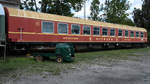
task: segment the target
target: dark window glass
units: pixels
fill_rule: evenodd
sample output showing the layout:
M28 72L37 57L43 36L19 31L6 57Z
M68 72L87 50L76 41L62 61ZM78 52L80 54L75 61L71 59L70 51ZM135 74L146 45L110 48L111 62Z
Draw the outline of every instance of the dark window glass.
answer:
M134 37L134 32L132 30L130 33L130 37Z
M54 31L54 26L52 22L42 22L42 32L45 33L53 33Z
M139 32L136 32L136 37L139 37Z
M88 35L92 34L90 33L91 29L90 26L84 26L83 29L83 34Z
M94 35L99 35L100 33L100 28L98 27L94 27L93 32Z
M102 33L104 35L108 35L108 29L107 28L103 28Z
M80 25L74 24L72 24L72 34L80 34Z
M110 36L115 36L115 29L111 29L110 32Z
M119 29L118 36L122 36L122 31L123 30Z
M142 31L141 33L141 37L143 38L144 37L144 33Z
M128 37L129 35L128 30L125 30L125 36Z
M59 23L58 26L58 33L63 34L67 34L68 32L68 25L63 23Z

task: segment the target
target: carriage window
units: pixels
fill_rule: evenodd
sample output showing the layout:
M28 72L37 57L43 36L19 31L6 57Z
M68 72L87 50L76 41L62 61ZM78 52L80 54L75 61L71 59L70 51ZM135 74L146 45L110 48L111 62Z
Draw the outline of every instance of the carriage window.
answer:
M43 21L42 24L42 32L45 33L53 33L54 31L54 24L51 22L47 22Z
M91 29L90 26L84 26L83 29L83 34L88 35L92 34L90 33Z
M142 31L141 33L141 38L145 37L144 36L144 33Z
M99 35L100 33L100 28L98 27L94 27L93 32L94 35Z
M136 37L139 37L139 32L136 32Z
M102 34L104 35L108 35L107 32L108 34L108 29L107 28L103 28Z
M122 36L122 31L123 30L119 29L118 36Z
M68 24L60 23L58 25L58 33L63 34L67 34L68 32Z
M80 34L80 25L74 24L72 24L72 30L71 28L72 34Z
M132 30L130 33L130 37L134 37L134 32Z
M129 30L125 30L125 36L128 37L129 36L128 31Z
M110 36L115 36L115 29L111 29L110 32Z

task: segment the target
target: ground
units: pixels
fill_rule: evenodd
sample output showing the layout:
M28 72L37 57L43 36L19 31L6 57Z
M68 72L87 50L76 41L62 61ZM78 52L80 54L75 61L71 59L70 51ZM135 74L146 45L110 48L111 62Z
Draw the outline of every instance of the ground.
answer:
M48 61L40 63L34 62L31 57L27 59L21 58L23 59L19 58L19 62L23 62L21 63L17 63L18 61L16 60L12 62L9 63L11 64L3 64L5 65L9 67L10 68L7 68L3 67L1 71L6 72L4 73L0 73L0 79L2 84L150 84L150 48L144 48L142 49L132 49L112 50L103 51L84 53L77 53L76 56L76 61L72 63L66 63L60 64L56 63L53 61ZM14 68L15 62L18 67ZM26 64L23 63L24 59L26 61L27 61ZM12 64L13 68L9 66ZM12 71L7 70L7 69L11 69ZM31 61L28 61L26 60L30 60ZM23 65L23 67L20 66Z

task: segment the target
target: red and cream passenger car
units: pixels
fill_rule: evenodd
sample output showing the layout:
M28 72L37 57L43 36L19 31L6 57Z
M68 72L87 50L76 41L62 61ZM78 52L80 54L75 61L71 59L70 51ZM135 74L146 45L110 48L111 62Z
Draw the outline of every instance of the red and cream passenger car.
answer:
M56 43L61 42L73 43L76 48L77 49L92 48L90 49L97 48L107 48L114 47L114 48L118 46L124 47L145 46L145 45L147 41L147 32L144 28L140 28L124 25L114 24L101 22L88 20L81 19L69 17L55 15L43 13L39 13L35 12L21 10L10 8L5 8L6 21L7 27L6 25L8 45L9 43L9 45L17 47L16 45L19 45L19 48L28 48L28 46L33 47L39 47L43 46L48 47L54 46Z

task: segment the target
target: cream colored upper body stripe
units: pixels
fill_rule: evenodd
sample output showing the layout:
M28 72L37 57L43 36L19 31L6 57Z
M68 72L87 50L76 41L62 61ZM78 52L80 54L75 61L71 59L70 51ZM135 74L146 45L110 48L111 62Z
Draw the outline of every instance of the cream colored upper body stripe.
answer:
M28 11L21 10L12 8L7 8L9 12L10 17L11 16L20 17L31 18L45 20L57 21L71 23L87 25L100 26L104 27L113 28L123 29L137 31L147 32L146 29L142 28L135 27L131 26L124 25L114 24L102 22L96 21L87 20L76 18L69 17L56 15L52 14L41 13Z

